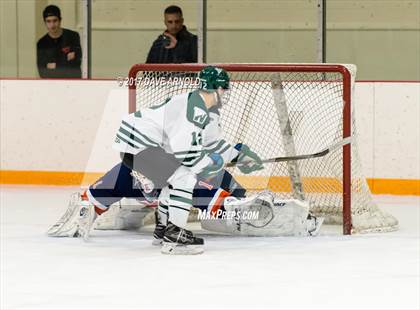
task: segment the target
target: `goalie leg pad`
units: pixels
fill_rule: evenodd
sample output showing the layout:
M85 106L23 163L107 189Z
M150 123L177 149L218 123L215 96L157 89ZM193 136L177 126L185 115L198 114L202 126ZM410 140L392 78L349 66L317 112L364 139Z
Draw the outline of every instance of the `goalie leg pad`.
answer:
M282 200L274 199L274 216L273 227L277 227L281 231L283 236L308 236L307 225L307 219L309 211L309 203L294 199L288 200Z
M76 193L71 196L70 202L68 208L63 216L59 220L59 221L55 224L47 231L47 235L51 237L83 237L84 240L87 241L89 237L89 233L97 216L94 205L87 200L82 200L80 193Z
M69 204L67 209L63 216L52 226L47 230L47 235L51 237L77 237L77 225L76 220L78 212L81 199L79 193L75 193L71 195Z
M104 212L95 222L94 230L137 230L143 226L143 220L149 213L153 212L153 208L147 206L143 204L135 204L131 202L133 201L123 199L122 201L112 205L107 212Z
M237 199L230 197L225 199L225 207L228 212L235 212L237 216L226 218L226 224L227 228L224 232L231 231L236 235L259 236L308 236L307 220L309 209L308 203L293 199L287 200L274 199L272 194L268 192L264 192L257 195L243 199ZM257 214L257 217L248 217L253 214Z

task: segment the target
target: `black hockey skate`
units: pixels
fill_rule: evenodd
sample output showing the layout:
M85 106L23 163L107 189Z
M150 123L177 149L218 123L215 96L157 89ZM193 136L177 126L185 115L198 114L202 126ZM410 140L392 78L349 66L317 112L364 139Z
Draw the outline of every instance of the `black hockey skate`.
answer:
M154 245L162 245L164 235L166 227L165 225L158 223L157 223L155 227L155 229L153 233L153 237L154 239L152 243Z
M204 247L203 249L204 242L203 238L195 237L191 231L181 228L175 225L170 222L168 222L163 238L163 243L161 251L164 254L174 254L189 255L200 254L204 252Z
M153 233L153 238L152 245L160 246L163 242L163 239L166 227L161 221L158 212L157 208L154 213L155 217L155 223L156 223L154 232Z

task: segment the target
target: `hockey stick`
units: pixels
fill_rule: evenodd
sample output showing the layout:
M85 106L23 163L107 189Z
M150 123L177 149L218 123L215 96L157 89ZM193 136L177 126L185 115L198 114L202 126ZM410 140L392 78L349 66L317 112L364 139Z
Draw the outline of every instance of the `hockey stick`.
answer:
M320 157L324 156L333 151L343 146L351 143L351 137L347 137L339 142L330 146L322 151L310 154L306 154L293 156L277 157L269 159L264 159L263 158L262 163L270 163L279 162L290 161L308 159ZM237 161L233 161L225 165L228 167L232 167L237 165L238 163ZM253 161L244 161L246 162L241 162L238 164L245 165L255 162Z

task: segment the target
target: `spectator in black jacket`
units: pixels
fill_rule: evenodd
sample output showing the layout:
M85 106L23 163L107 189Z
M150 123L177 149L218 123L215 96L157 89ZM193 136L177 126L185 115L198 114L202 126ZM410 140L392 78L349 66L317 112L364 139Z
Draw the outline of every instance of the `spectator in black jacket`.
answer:
M146 63L197 63L197 36L189 32L183 24L184 22L182 11L180 7L172 5L166 8L164 12L164 22L167 28L164 33L160 35L154 42L148 54Z
M45 78L81 78L81 59L82 53L80 43L80 38L78 33L74 31L62 28L61 27L61 13L59 8L54 5L48 5L43 12L43 18L48 31L37 43L37 64L40 77Z

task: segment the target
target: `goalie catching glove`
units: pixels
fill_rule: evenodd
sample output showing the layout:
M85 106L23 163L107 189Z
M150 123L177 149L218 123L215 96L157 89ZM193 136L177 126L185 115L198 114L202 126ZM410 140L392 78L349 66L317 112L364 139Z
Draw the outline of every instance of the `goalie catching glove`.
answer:
M246 145L241 143L237 143L234 148L239 151L239 153L237 157L233 160L231 161L237 163L237 167L242 173L247 174L251 173L255 171L261 170L264 168L263 165L261 158Z

